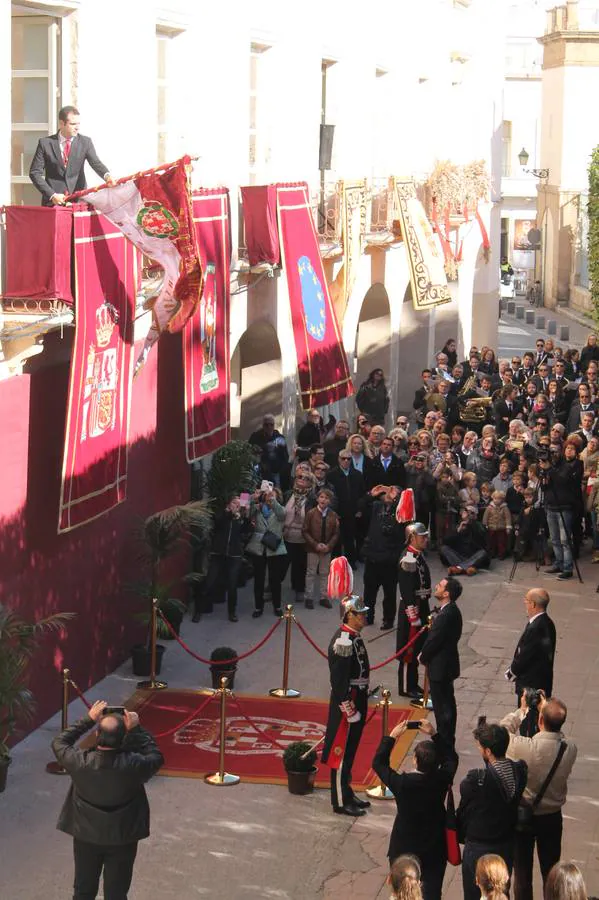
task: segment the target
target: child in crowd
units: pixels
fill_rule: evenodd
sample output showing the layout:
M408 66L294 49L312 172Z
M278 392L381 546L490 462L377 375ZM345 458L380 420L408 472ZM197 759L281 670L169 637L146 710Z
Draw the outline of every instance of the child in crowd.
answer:
M493 491L491 501L483 515L483 523L487 528L488 552L491 557L497 557L501 560L505 559L508 549L509 540L512 530L512 522L510 513L505 500L505 493L501 491Z
M493 492L493 488L489 482L482 482L480 489L480 496L478 505L479 513L479 517L482 521L485 512L491 501L491 497Z
M458 491L453 479L452 470L448 467L441 470L436 489L437 496L436 507L436 536L437 544L441 546L446 534L455 529L457 522L457 517L459 506L459 500Z
M538 554L541 550L536 542L540 539L539 529L542 525L542 517L539 510L535 509L535 490L530 487L525 487L522 493L523 499L523 506L518 516L516 528L517 536L515 541L514 552L518 559L534 560L538 558ZM543 561L542 555L539 561Z
M327 585L331 556L331 552L338 543L340 527L338 515L331 508L333 493L327 489L320 489L317 495L317 506L306 513L302 533L305 542L307 546L307 564L305 586L305 606L308 610L313 608L315 582L318 575L320 591L320 605L329 608L333 608L327 593Z
M512 485L511 465L509 460L506 456L502 456L499 462L499 473L492 481L492 486L495 491L499 491L505 494Z
M480 499L480 494L476 484L476 474L473 472L465 472L462 479L462 487L459 492L460 507L472 506L479 507Z
M512 475L512 484L506 493L506 502L512 518L512 525L515 526L518 520L524 504L524 497L525 479L521 472L517 471Z

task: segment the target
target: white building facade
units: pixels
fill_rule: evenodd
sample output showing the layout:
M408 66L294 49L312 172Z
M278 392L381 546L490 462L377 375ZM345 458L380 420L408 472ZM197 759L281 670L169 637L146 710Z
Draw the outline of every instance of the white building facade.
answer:
M340 317L345 347L358 383L370 368L381 365L387 374L397 410L409 407L419 372L449 337L457 338L461 355L473 344L496 345L501 218L520 216L515 186L503 208L506 110L517 108L516 98L502 100L507 3L494 0L383 0L371 9L353 0L341 4L308 0L300 7L278 0L152 3L147 0L30 0L19 3L0 0L0 132L0 203L39 203L26 174L39 137L57 129L57 108L70 102L80 108L83 133L92 136L99 155L116 178L188 154L199 157L193 175L198 186L226 185L231 192L234 248L231 340L234 424L246 435L266 409L280 416L286 430L292 430L298 413L296 367L287 299L280 278L239 277L236 272L244 244L238 193L240 185L305 180L313 191L315 215L324 196L332 198L333 220L338 180L364 180L371 227L389 176L410 176L424 183L438 159L463 164L482 158L492 179L489 202L480 207L491 241L490 259L485 259L480 231L472 221L451 237L464 243L458 281L451 283L452 302L431 312L417 312L412 307L405 248L401 240L377 249L364 245L355 286ZM526 117L509 112L514 127L510 163L521 139L532 152L539 139ZM335 125L330 170L319 170L320 124ZM4 378L19 370L10 366L11 343L2 343ZM529 107L538 102L539 81L535 76L527 86ZM334 280L342 261L327 262L327 273ZM533 215L534 201L522 211ZM340 412L353 413L348 403Z

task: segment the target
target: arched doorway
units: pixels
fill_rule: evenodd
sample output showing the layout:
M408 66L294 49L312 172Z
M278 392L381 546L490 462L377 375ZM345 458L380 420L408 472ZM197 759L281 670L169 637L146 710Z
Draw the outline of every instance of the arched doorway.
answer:
M282 414L282 385L281 352L276 332L270 323L261 321L253 324L242 335L231 359L231 383L237 387L232 387L232 426L236 437L247 438L260 424L265 413L272 413L279 422Z
M356 348L357 368L355 383L358 387L365 380L372 369L379 367L383 370L388 380L390 371L391 322L390 317L390 305L387 292L383 283L374 283L365 294L360 313L356 336Z
M407 413L411 410L415 391L421 383L421 371L431 363L428 357L429 351L429 334L430 316L428 311L415 310L413 304L411 286L409 283L405 292L401 311L399 345L399 386L395 403L395 411Z

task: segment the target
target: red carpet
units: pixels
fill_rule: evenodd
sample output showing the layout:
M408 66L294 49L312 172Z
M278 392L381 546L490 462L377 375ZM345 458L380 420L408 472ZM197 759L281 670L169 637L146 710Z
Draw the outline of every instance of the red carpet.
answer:
M328 702L311 699L281 699L273 697L238 695L239 707L232 699L227 701L226 750L225 771L241 776L243 781L286 785L286 776L282 763L282 747L295 740L305 740L315 744L324 734L328 710ZM186 777L200 777L218 769L219 701L213 698L199 714L172 734L157 738L166 763L159 774ZM156 735L168 731L187 720L206 698L203 694L193 691L167 689L159 692L137 691L126 706L139 712L143 726ZM353 770L353 785L358 790L372 786L377 779L370 766L381 736L381 710L377 711L371 722L366 726ZM389 728L404 719L422 718L422 710L393 705L389 710ZM393 758L394 765L399 766L411 743L415 732L410 730L397 742ZM330 769L320 764L315 786L329 787ZM247 721L246 716L257 726L258 731ZM277 748L273 740L282 746Z

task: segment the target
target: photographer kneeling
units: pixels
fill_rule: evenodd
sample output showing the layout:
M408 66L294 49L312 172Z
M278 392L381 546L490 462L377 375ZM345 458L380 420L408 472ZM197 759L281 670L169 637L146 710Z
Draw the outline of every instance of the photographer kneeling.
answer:
M562 808L566 800L568 779L577 755L577 746L570 740L566 743L561 730L566 720L567 712L565 704L556 698L546 699L542 691L533 692L538 701L539 731L532 738L520 736L519 732L522 722L529 713L530 691L524 690L518 710L505 717L501 723L511 735L506 755L510 760L527 762L528 777L519 812L518 836L515 843L513 879L515 900L532 900L533 862L535 842L544 883L551 868L561 858Z
M545 574L557 574L560 580L571 579L573 566L572 537L575 512L579 505L582 489L582 464L577 458L569 459L562 456L561 450L556 449L549 451L539 450L538 457L540 484L543 489L548 527L552 546L555 557L554 565Z

